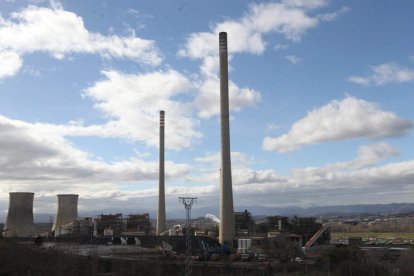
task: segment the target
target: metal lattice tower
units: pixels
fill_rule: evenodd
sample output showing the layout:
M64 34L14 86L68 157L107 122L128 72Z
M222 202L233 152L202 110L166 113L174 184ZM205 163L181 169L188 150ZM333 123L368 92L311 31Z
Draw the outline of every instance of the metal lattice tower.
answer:
M192 204L196 202L197 198L191 197L179 197L179 201L182 202L186 210L186 248L185 269L185 274L186 276L190 276L191 274L191 264L192 258L191 253L192 249L190 228L191 218L191 212Z

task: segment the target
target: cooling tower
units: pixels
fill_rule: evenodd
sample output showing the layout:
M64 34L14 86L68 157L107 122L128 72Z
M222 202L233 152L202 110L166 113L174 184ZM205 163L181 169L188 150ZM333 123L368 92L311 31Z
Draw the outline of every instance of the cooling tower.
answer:
M20 192L11 192L10 194L9 207L6 222L4 228L3 237L7 238L18 237L32 237L36 235L36 232L34 227L33 210L33 205L34 193Z
M57 194L58 200L58 207L57 212L54 223L52 229L53 232L55 232L55 236L59 235L59 227L74 222L78 216L78 212L77 208L78 204L78 195L76 194L59 194L58 196Z
M165 133L164 132L165 111L160 111L160 117L159 150L159 190L158 207L157 220L156 235L160 235L166 230L166 223L165 190L164 165L164 137Z
M234 212L233 203L232 180L231 167L230 144L229 117L229 105L228 82L228 63L227 40L227 33L221 32L219 35L219 48L220 70L220 101L221 123L221 167L220 198L220 211L219 240L220 244L232 244L235 235Z

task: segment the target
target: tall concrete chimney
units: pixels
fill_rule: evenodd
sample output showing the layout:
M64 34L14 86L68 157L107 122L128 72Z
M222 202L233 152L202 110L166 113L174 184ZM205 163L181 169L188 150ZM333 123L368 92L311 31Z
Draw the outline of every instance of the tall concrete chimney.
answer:
M33 205L34 193L22 192L11 192L10 194L9 207L6 222L4 228L3 237L7 238L18 237L34 237L36 233L34 225L33 212Z
M221 174L220 191L221 189L220 198L220 211L219 240L220 244L227 244L231 245L235 236L234 210L233 205L232 179L231 168L230 143L229 118L229 105L228 82L228 63L227 40L227 32L220 32L219 37L219 47L220 69L220 100L221 122Z
M52 229L53 232L55 232L55 236L59 236L59 227L75 221L78 216L78 195L76 194L59 194L58 196L57 194L58 200L58 207L56 216Z
M164 130L165 118L165 111L160 111L160 117L159 150L159 190L158 207L157 220L156 235L160 235L162 233L167 230L166 227L166 223L165 190L164 164L164 144L165 136Z

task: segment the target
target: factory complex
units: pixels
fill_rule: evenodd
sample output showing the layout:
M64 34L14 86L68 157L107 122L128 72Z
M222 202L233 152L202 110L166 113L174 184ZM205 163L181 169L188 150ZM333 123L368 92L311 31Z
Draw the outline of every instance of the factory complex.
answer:
M78 217L78 194L58 194L56 215L52 227L41 233L36 232L33 216L33 208L34 192L10 192L9 209L2 234L4 238L12 240L26 240L34 238L36 244L45 244L50 248L51 244L66 251L81 255L91 255L91 251L79 249L83 244L94 244L93 252L104 256L110 247L111 255L116 249L125 253L132 249L127 246L134 246L133 251L140 247L146 255L156 252L167 258L180 254L185 254L185 275L191 275L191 264L193 259L216 260L225 255L233 254L232 261L242 256L248 259L255 254L257 258L260 254L276 253L285 258L293 258L303 254L302 250L316 244L326 245L330 240L329 229L316 222L314 218L292 218L277 216L271 216L262 221L254 221L249 210L234 213L231 162L229 104L228 57L227 40L227 33L221 32L219 36L220 100L221 158L220 181L220 204L219 219L203 218L191 219L191 206L198 198L180 198L187 212L187 221L175 221L166 219L164 154L165 148L165 111L160 110L159 139L159 178L158 203L156 223L152 223L148 213L138 214L124 214L118 213L98 214L94 217ZM76 250L67 244L76 245ZM58 245L65 244L64 248Z
M221 31L219 39L220 97L221 162L220 177L220 196L219 217L191 218L191 208L197 197L179 197L186 210L186 220L167 219L165 195L165 141L166 111L160 110L159 139L159 180L157 217L153 220L148 213L123 214L119 213L105 213L97 214L93 217L81 217L78 213L78 194L58 194L56 215L54 221L46 231L40 232L36 230L33 213L34 192L10 192L8 213L2 233L3 240L32 243L47 250L56 250L78 256L97 258L97 264L92 266L94 276L98 270L113 272L120 265L117 261L122 260L122 265L131 265L131 271L137 270L138 265L134 262L152 263L159 268L161 262L168 266L168 275L182 275L182 264L185 263L184 275L191 275L195 268L200 275L215 275L222 274L225 268L232 275L233 271L256 271L254 275L267 275L273 269L272 265L290 262L310 264L309 259L320 256L324 250L332 249L335 245L331 244L331 230L329 224L325 224L313 217L289 217L276 215L256 218L247 210L234 211L232 180L230 138L229 93L227 38L227 33ZM244 262L250 265L230 265L230 262ZM204 267L197 267L197 261L205 261ZM154 272L153 275L163 275L163 273ZM354 238L350 243L356 243Z
M171 220L165 221L166 229L158 235L158 228L152 223L148 213L124 215L120 213L112 214L100 214L93 217L78 217L78 194L57 194L57 211L53 225L49 230L42 233L35 230L35 224L33 218L33 205L34 193L12 192L10 196L9 210L3 231L3 237L9 240L22 241L28 241L32 240L44 247L69 252L74 254L88 256L94 254L113 257L114 251L124 254L140 252L145 255L163 257L169 260L180 254L189 254L192 259L209 259L220 258L223 254L235 260L241 260L242 256L267 258L274 257L284 259L303 258L306 249L310 249L314 253L316 248L329 246L330 236L329 227L325 227L314 218L300 217L269 216L255 222L250 211L234 212L233 221L233 227L234 238L229 242L223 244L219 242L220 230L220 224L215 217L194 218L188 226L184 220ZM188 236L192 245L187 249Z

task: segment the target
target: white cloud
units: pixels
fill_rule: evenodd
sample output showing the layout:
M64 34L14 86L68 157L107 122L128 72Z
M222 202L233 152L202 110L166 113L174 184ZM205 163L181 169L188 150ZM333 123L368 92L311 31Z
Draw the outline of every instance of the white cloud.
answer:
M146 202L146 211L155 209L156 203L157 187L140 186L149 180L152 184L158 179L158 162L146 162L134 157L121 161L109 163L97 160L92 156L76 148L59 133L48 125L38 123L32 124L0 116L0 198L6 199L9 191L36 191L36 202L47 201L50 197L55 203L55 195L59 193L78 193L80 197L81 209L91 211L112 208L120 208L127 209L139 202ZM384 191L394 191L395 195L387 193L388 201L404 200L404 194L411 196L409 187L414 184L414 161L406 161L377 166L378 163L398 154L394 147L384 143L361 146L355 159L324 165L320 167L308 167L295 169L289 176L280 175L274 169L265 169L255 170L250 167L257 162L252 158L240 152L232 152L233 188L236 205L250 205L257 199L262 206L304 205L314 203L315 195L324 200L324 204L358 203L368 198L377 196ZM220 154L216 152L196 159L191 169L189 165L167 162L167 177L170 183L175 179L183 179L193 184L167 185L166 191L171 209L182 207L171 204L176 197L190 195L199 197L200 205L218 201L219 193L219 180ZM39 203L38 211L49 212L49 209ZM357 193L352 198L351 193Z
M397 149L385 143L379 143L368 145L360 146L358 150L358 156L354 159L350 161L342 162L337 162L332 164L328 164L320 167L309 167L302 169L297 169L293 171L293 176L299 177L303 181L305 175L310 178L314 178L315 176L328 175L333 172L346 171L350 172L359 170L367 168L376 164L380 161L385 160L398 154Z
M63 6L61 2L58 0L49 0L49 3L52 8L52 9L57 10L63 10Z
M101 34L88 31L81 17L71 12L63 10L59 2L52 1L54 9L31 6L19 12L12 13L10 19L0 21L0 46L1 52L8 52L13 54L9 63L15 62L17 54L19 60L25 55L35 52L46 52L58 59L64 58L67 55L77 53L98 54L107 59L115 58L130 59L140 63L154 65L160 65L161 59L158 50L155 45L154 41L143 39L138 37L133 34L127 37L122 37L115 35L105 36ZM17 73L9 68L8 73Z
M302 61L302 58L292 55L289 55L285 56L286 59L293 64L297 64Z
M210 78L205 80L199 89L199 92L195 100L195 104L199 111L199 116L203 118L208 118L215 114L219 114L220 110L220 84L218 78ZM261 100L261 96L259 92L252 89L246 88L239 88L234 82L230 81L229 84L229 103L231 111L239 111L243 108L249 106L253 106Z
M348 7L344 6L339 10L335 12L322 14L318 15L318 18L322 21L332 21L336 19L338 17L350 11L351 9Z
M372 165L378 162L389 158L390 157L398 155L398 151L396 148L389 145L385 143L380 143L376 144L360 146L358 150L358 154L357 158L345 166L349 169L357 169L364 168L368 166Z
M404 67L394 63L386 63L375 66L371 66L373 73L368 76L352 76L348 78L348 81L361 85L366 86L374 85L375 86L380 86L391 83L401 83L414 81L414 70Z
M240 152L231 152L232 170L232 180L234 186L238 186L250 184L279 183L286 183L286 178L271 170L254 170L248 167L255 160ZM195 159L198 164L202 164L202 169L197 169L202 173L198 176L191 176L187 179L191 181L204 182L212 183L210 185L217 185L219 184L220 152L212 153ZM209 169L205 169L206 164Z
M384 203L384 194L388 195L386 202L406 202L411 197L414 190L414 161L404 161L378 166L378 162L385 160L397 154L397 150L391 146L384 143L360 146L356 159L349 161L327 164L320 167L295 168L289 176L280 176L274 170L269 170L269 174L279 177L272 177L267 181L244 181L242 185L234 185L234 197L237 204L247 204L251 205L253 200L259 200L261 206L287 206L298 205L303 206L315 203L315 196L321 205L355 204L369 201L371 203ZM244 180L249 179L248 175L243 177ZM236 179L238 173L236 167L236 175Z
M266 128L268 131L275 130L280 128L280 125L279 125L272 123L268 123L266 126Z
M160 71L144 74L125 74L115 71L103 71L105 79L84 90L84 95L92 99L95 103L95 107L107 116L108 122L102 125L83 126L83 124L58 126L60 133L65 135L84 136L116 137L143 142L150 146L158 146L159 116L159 110L166 110L166 147L172 149L179 149L190 147L193 140L202 136L196 129L198 122L192 118L193 111L192 104L175 99L191 89L191 83L185 76L174 70L167 71Z
M354 82L353 83L365 86L369 86L371 82L369 78L366 77L352 76L348 78L349 83L350 82Z
M92 211L114 209L124 209L141 208L143 212L155 209L156 203L153 199L157 196L158 161L144 161L135 156L120 161L110 162L100 161L97 157L76 148L59 133L48 125L39 123L33 124L0 116L0 203L5 211L8 206L3 206L9 197L8 193L18 191L35 192L34 211L48 213L55 212L57 194L66 193L75 193L80 195L80 210ZM210 187L172 187L171 182L182 179L189 173L190 165L166 161L166 178L169 183L166 190L169 197L180 194L196 192L205 194L215 190Z
M129 8L127 11L127 13L132 15L136 17L139 17L141 13L139 12L140 11L132 8Z
M328 4L328 0L284 0L281 2L288 6L293 7L298 7L310 9L319 8L327 5Z
M322 7L326 5L328 1L320 0L307 1L297 0L287 0L282 2L259 4L251 4L244 16L238 19L230 19L210 25L210 32L205 32L193 33L188 36L185 43L178 52L178 55L195 59L202 59L203 62L200 68L201 74L205 79L200 82L198 95L195 102L198 108L200 117L207 118L218 113L219 107L218 102L218 80L217 76L218 66L218 33L224 31L228 33L228 49L230 56L230 61L234 53L244 53L259 54L263 53L267 46L267 44L262 35L274 32L281 34L287 39L293 41L299 41L304 33L308 30L318 25L318 18L312 16L308 14L314 9ZM261 96L259 92L249 88L241 88L232 81L229 88L230 90L230 108L234 111L238 111L248 106L253 106L260 100ZM302 59L294 56L285 57L294 64L298 63ZM285 44L278 44L275 49L284 49L289 46Z
M343 161L315 167L296 168L287 176L280 175L274 169L260 170L254 170L250 168L257 161L240 152L232 152L232 163L233 189L235 205L257 205L252 202L259 202L259 206L288 206L297 205L304 206L315 203L315 197L321 205L355 204L365 202L384 203L384 194L388 195L386 202L403 202L410 199L414 190L414 161L405 161L378 165L399 153L397 149L385 143L372 144L360 146L356 157L349 161ZM219 187L219 181L220 153L211 153L196 159L196 167L193 171L198 171L200 175L194 176L194 172L188 180L206 183L211 183L209 187ZM209 194L199 194L200 198L213 197L218 198L219 189L215 189Z
M203 58L210 55L214 55L218 52L217 41L218 33L222 31L226 31L230 40L228 47L230 53L245 52L256 54L260 54L266 49L266 44L261 35L271 32L277 32L283 34L286 38L297 42L305 32L307 30L314 27L318 24L318 20L306 14L308 6L300 5L298 0L298 4L294 5L291 3L287 4L278 3L256 4L250 5L250 9L245 16L237 20L229 20L213 25L210 32L193 33L188 37L185 47L179 51L179 55L195 58ZM314 1L315 3L322 1Z
M59 133L48 125L38 123L32 124L0 116L0 181L3 190L14 191L28 190L41 192L72 191L96 191L96 186L89 187L92 183L113 188L122 183L126 182L153 181L158 179L158 162L146 162L134 157L121 161L109 163L97 160L91 155L76 148ZM185 164L178 164L168 161L166 165L166 177L171 179L183 176L188 173L189 167Z
M14 75L19 71L22 66L22 61L20 57L17 53L10 51L0 51L0 79L13 76Z
M413 122L399 118L395 113L383 111L376 105L364 100L348 97L340 101L335 100L323 106L308 113L307 116L294 123L288 133L275 138L271 137L265 137L263 144L263 149L268 150L275 150L281 152L286 152L298 149L301 145L322 143L322 142L361 138L374 138L398 136L406 134L413 126Z
M220 113L220 81L218 77L219 67L219 56L212 56L206 56L203 60L202 64L200 68L202 80L197 86L198 92L194 101L195 105L198 110L198 115L202 118L207 118ZM249 88L241 88L233 82L229 80L229 107L231 111L241 111L244 107L255 106L261 99L261 93ZM232 56L228 58L231 60Z
M386 149L382 157L372 158L371 165L359 166L354 166L358 159L365 158L360 152L354 160L331 164L327 164L320 167L308 167L295 169L289 176L279 176L274 170L256 171L250 169L253 173L239 174L240 170L235 166L233 174L233 190L235 206L245 205L243 206L255 205L272 207L277 206L308 206L312 204L327 205L373 203L410 202L414 191L414 161L405 161L376 166L377 162L385 159L388 154ZM167 194L171 195L174 201L169 204L172 209L177 196L190 195L199 197L194 212L201 205L213 210L218 209L219 195L219 181L218 170L213 178L209 178L207 173L197 179L212 184L194 187L181 186L179 187L167 188ZM138 200L143 203L153 199L154 209L156 205L155 199L157 194L157 189L146 189L141 192L136 191L130 192L114 190L110 193L106 193L107 197L103 200L99 198L103 192L98 195L90 194L89 197L96 197L96 202L109 201L115 201L120 197L126 202L113 202L113 206L132 204ZM257 180L249 176L260 173L261 177ZM369 145L366 147L374 149L376 145ZM110 196L117 195L115 200ZM393 157L393 153L388 153ZM350 163L350 167L345 166ZM266 173L270 175L266 178Z
M411 170L414 166L414 161L407 161L392 163L380 166L373 166L378 162L386 159L391 156L395 155L395 149L389 148L392 152L383 152L377 148L377 152L372 157L372 152L366 156L360 152L358 157L352 161L330 164L320 167L309 167L301 169L296 169L292 171L291 180L293 183L297 183L298 187L305 189L328 190L332 191L336 189L341 192L336 193L337 200L342 192L355 194L364 193L361 197L369 197L369 193L376 189L380 193L397 189L407 189L406 185L414 185L414 174ZM378 147L384 147L383 144ZM392 202L394 199L388 199Z
M290 46L287 44L278 44L274 46L274 50L281 50L286 49Z

